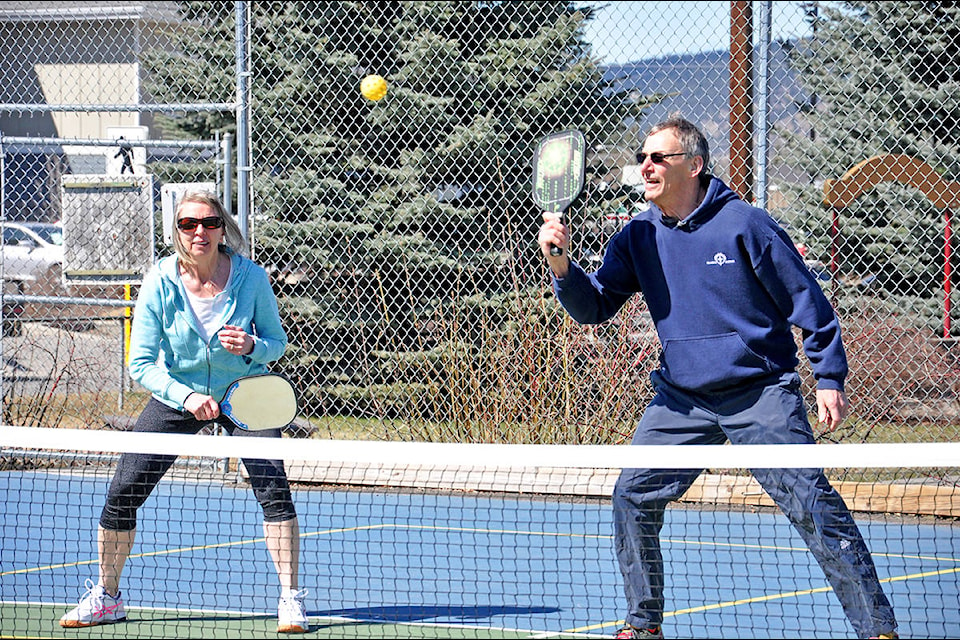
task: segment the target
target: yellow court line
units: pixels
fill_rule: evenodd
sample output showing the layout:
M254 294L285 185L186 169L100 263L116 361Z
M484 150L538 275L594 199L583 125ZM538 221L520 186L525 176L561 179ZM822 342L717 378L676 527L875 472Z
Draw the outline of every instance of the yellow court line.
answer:
M874 557L899 558L904 559L923 560L927 560L945 562L951 562L960 563L960 557L952 557L917 555L899 553L873 552L870 554Z
M530 536L559 537L586 539L612 540L614 536L607 534L581 534L577 533L500 529L386 523L357 526L301 534L301 538L334 533L388 529L424 530L497 534L506 534ZM660 541L665 544L672 544L684 546L697 546L751 550L784 551L809 553L809 547L756 544L694 540L686 540L666 538ZM960 563L960 558L892 553L872 552L873 557L881 557Z
M773 545L755 544L693 540L668 539L661 540L661 544L666 543L684 546L697 546L740 549L755 550L784 551L794 551L807 552L810 550L806 547L800 547Z
M735 606L765 602L821 593L833 592L833 588L828 586L811 589L780 593L706 605L663 613L663 617L665 618L720 609ZM885 578L880 580L881 583L888 583L960 573L960 567ZM570 629L563 630L562 633L582 633L612 627L617 627L625 624L625 619Z
M299 534L301 538L352 532L386 529L426 530L554 537L560 537L584 539L613 539L611 535L516 530L479 528L437 526L433 525L408 525L392 523L336 528ZM761 550L809 552L806 547L800 547L689 540L665 539L661 542L679 545ZM266 541L264 536L252 539L133 554L129 558L142 558L253 544ZM98 559L87 560L0 572L0 577L95 564ZM960 558L900 554L880 553L875 552L871 555L893 558L956 562L960 563ZM900 579L938 575L941 571L907 576ZM607 626L614 623L606 623L602 626ZM948 569L947 573L955 572Z
M808 547L800 547L722 542L690 540L665 539L661 542L690 546L702 546L759 550L786 551L809 552ZM878 552L871 552L872 557L879 557L946 562L960 563L960 557L919 555L900 553Z
M203 545L192 547L186 547L150 552L131 554L128 558L142 558L176 554L207 549L222 548L234 546L239 546L263 541L266 539L261 538L244 541L238 541L208 545ZM11 575L23 574L63 568L89 565L98 563L98 559L90 559L81 561L21 569L4 572L0 572L0 577Z
M176 548L150 552L131 554L128 558L139 558L152 557L220 548L227 548L265 542L265 537L259 537L244 540ZM42 571L89 565L98 563L98 558L80 561L0 572L0 577L12 575L31 573ZM369 527L356 527L332 529L299 535L302 538L312 536L346 532L368 528L378 528L381 524Z
M390 523L377 524L346 529L342 531L361 530L388 529L423 530L495 534L505 534L529 536L555 537L585 539L597 539L612 540L614 536L597 534L583 534L564 532L556 532L498 529L442 526L432 525L414 525Z

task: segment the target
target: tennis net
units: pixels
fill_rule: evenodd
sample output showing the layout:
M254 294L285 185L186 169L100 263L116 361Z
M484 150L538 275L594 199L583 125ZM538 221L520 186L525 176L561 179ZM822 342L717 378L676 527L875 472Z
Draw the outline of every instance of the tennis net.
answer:
M626 608L615 550L611 493L622 468L706 469L681 499L668 506L661 535L665 588L664 632L670 637L855 637L855 633L807 544L746 470L761 469L823 468L853 513L897 617L901 637L960 638L960 443L661 447L439 444L165 435L87 430L0 427L0 527L0 637L276 637L279 579L264 539L263 516L241 458L284 459L299 519L299 587L309 590L305 602L312 637L443 637L488 638L611 637L622 624ZM98 582L97 526L119 453L177 454L178 460L139 511L135 543L120 582L127 621L84 629L61 628L57 620L76 605L88 580Z

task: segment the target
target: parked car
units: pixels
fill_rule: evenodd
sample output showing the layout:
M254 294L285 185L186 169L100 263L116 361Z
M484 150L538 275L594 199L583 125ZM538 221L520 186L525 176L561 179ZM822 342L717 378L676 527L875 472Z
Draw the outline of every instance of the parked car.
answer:
M27 292L40 295L52 293L62 290L62 266L64 255L62 226L55 223L27 222L3 222L3 280L23 283Z

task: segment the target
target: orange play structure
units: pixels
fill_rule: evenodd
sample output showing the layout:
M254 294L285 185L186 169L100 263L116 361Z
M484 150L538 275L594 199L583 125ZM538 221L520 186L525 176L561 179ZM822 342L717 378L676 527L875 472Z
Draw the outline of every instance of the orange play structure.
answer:
M951 277L952 273L951 230L952 211L960 205L960 182L947 181L928 164L914 157L898 154L886 154L875 156L858 163L837 180L826 180L823 187L825 204L833 209L831 261L831 272L835 263L835 239L838 233L838 211L852 203L862 193L882 182L896 182L911 186L919 190L938 208L944 210L944 321L943 338L949 338L951 326Z

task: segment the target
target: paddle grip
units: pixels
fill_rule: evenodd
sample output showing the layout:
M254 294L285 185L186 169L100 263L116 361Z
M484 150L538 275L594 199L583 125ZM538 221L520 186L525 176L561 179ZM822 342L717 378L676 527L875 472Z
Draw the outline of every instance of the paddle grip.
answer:
M556 257L563 255L563 249L555 245L551 245L550 251L550 255ZM561 214L559 220L562 224L565 217Z

